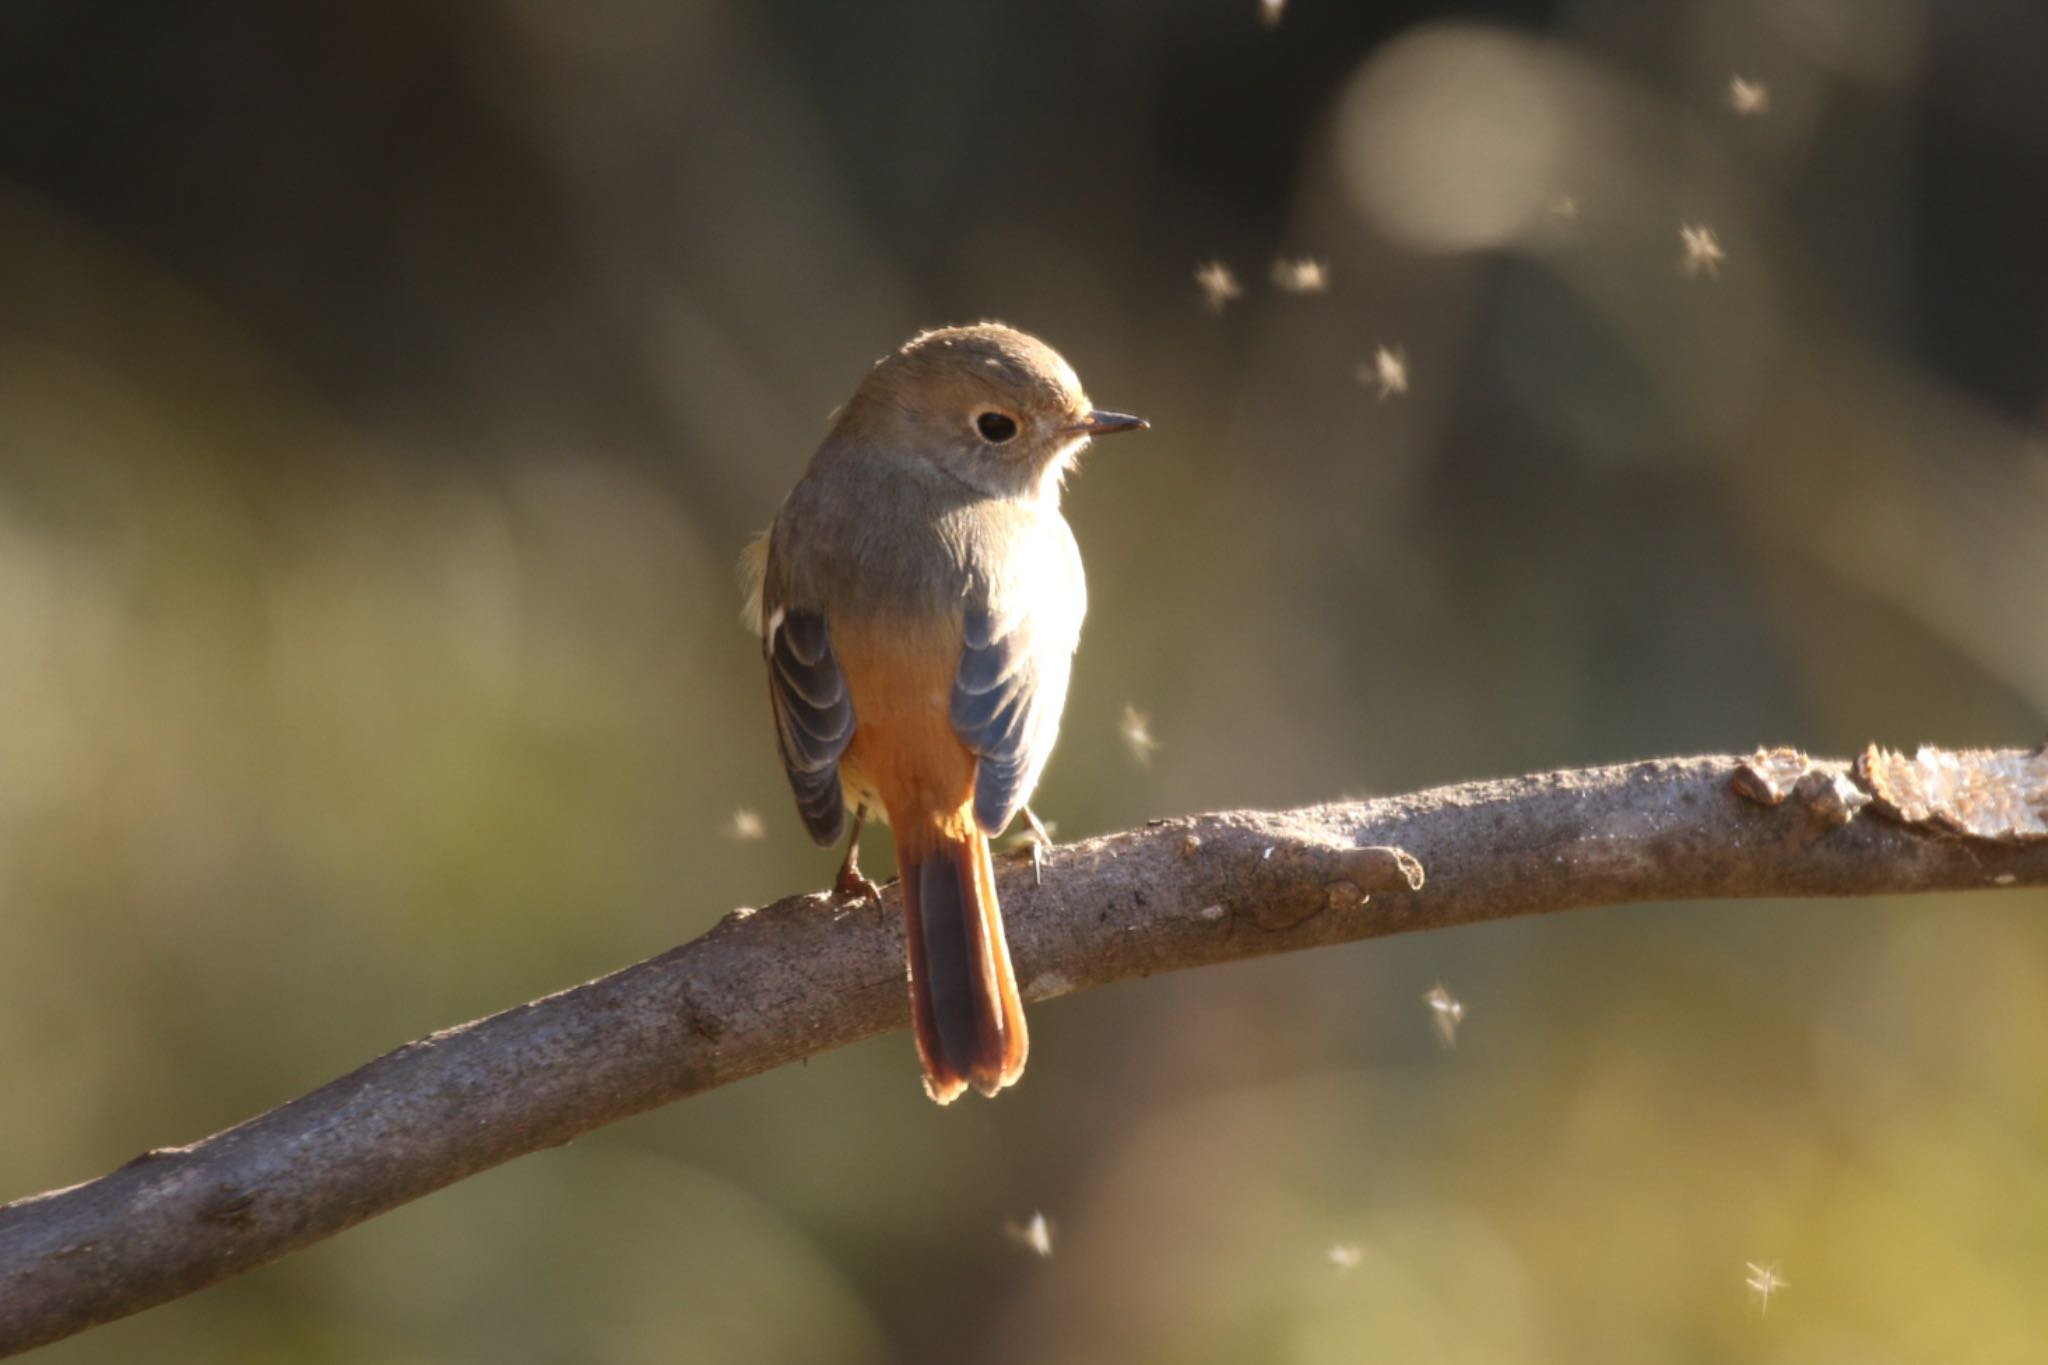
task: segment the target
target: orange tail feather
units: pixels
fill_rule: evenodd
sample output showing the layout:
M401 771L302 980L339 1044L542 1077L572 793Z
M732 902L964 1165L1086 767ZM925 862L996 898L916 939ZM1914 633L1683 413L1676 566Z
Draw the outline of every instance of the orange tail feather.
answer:
M987 839L968 820L958 829L951 822L923 829L896 827L904 899L914 1031L928 1094L940 1104L950 1103L970 1085L986 1097L1016 1082L1024 1067L1029 1043L1014 971L1006 944Z

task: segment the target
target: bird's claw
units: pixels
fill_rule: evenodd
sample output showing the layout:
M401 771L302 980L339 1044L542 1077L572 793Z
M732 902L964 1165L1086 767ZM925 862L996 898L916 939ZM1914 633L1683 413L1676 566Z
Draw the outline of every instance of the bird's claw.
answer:
M1045 852L1052 842L1051 836L1045 825L1027 805L1021 809L1029 828L1029 840L1035 886L1042 887L1044 883L1044 866Z
M857 867L842 867L835 879L833 891L835 899L854 904L871 901L880 904L880 888L875 882L861 874Z

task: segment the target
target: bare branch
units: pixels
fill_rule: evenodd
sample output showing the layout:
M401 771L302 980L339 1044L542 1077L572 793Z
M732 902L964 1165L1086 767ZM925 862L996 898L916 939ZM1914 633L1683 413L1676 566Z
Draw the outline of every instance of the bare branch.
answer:
M1007 860L1000 887L1013 951L1032 1000L1172 970L1389 934L1547 912L1648 900L1861 895L2048 884L2048 751L1903 757L1870 751L1851 766L1790 753L1670 760L1463 785L1400 797L1269 813L1229 813L1166 821L1054 850L1036 887L1026 860ZM806 895L730 915L697 941L595 981L405 1046L312 1093L192 1146L151 1151L97 1181L0 1206L0 1355L18 1352L223 1280L494 1165L633 1114L906 1024L902 931L893 888L881 913Z

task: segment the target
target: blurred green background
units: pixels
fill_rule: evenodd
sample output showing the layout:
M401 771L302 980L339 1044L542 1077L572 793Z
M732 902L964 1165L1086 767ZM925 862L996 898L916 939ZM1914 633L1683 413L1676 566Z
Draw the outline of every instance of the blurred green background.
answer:
M1154 432L1093 454L1068 496L1094 599L1060 747L1036 804L1070 838L1193 809L1278 804L1684 751L2038 742L2048 705L2048 8L2004 0L1603 0L1447 5L1248 0L316 3L44 1L0 13L0 1199L75 1181L271 1107L409 1038L612 969L830 873L792 813L730 570L868 363L920 327L997 315L1049 338L1104 403L1146 414ZM486 1175L223 1287L47 1350L57 1362L1156 1362L2031 1362L2048 1333L2048 897L2020 892L1888 902L1639 907L1401 939L1154 980L1038 1008L1028 1078L998 1102L933 1108L901 1034L717 1092ZM1469 1010L1455 1050L1438 1045L1423 994L1441 980ZM1355 373L1384 344L1407 358L1410 390L1383 399ZM1326 293L1283 293L1267 277L1276 256L1328 262ZM1714 231L1719 273L1681 269L1681 224ZM1220 258L1245 294L1215 314L1192 276ZM1141 765L1118 736L1126 705L1148 713L1160 748ZM1055 1228L1050 1260L1004 1234L1042 1209ZM1767 1312L1743 1284L1750 1261L1783 1275ZM1733 107L1734 76L1763 85L1767 109Z

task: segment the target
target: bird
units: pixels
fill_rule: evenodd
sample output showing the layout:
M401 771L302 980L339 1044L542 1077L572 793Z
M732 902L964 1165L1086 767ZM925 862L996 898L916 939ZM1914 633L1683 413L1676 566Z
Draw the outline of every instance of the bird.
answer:
M880 898L858 869L858 842L864 820L880 815L892 830L901 889L913 1031L927 1095L943 1106L970 1088L989 1097L1019 1080L1029 1040L998 901L989 844L1022 809L1043 840L1043 828L1026 806L1055 745L1087 600L1079 547L1059 508L1064 478L1093 438L1147 428L1143 418L1093 407L1072 367L1043 340L998 322L925 330L877 361L838 411L803 475L743 558L747 621L760 636L779 756L807 832L826 848L851 832L834 887L842 899Z

